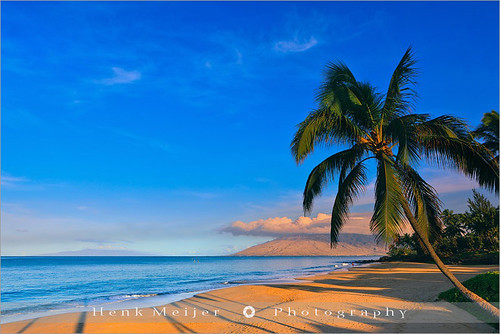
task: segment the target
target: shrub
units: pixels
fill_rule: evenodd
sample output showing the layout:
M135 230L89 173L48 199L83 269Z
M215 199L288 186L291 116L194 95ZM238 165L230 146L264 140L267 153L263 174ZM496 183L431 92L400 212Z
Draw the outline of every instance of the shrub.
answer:
M499 302L499 271L494 271L478 275L464 282L463 281L464 286L484 299L490 303L495 302ZM438 297L449 302L469 302L456 288L454 288L441 293L440 293Z

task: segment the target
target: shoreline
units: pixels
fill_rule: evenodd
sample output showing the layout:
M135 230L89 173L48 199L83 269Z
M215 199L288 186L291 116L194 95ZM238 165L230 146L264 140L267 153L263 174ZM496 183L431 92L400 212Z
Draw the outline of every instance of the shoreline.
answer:
M115 310L117 311L129 309L155 307L164 305L183 300L194 296L200 294L227 288L250 285L277 284L295 283L299 282L302 283L306 282L309 277L335 272L347 271L353 265L349 264L346 266L335 266L328 270L310 273L304 273L293 277L247 281L236 281L224 282L221 287L180 293L168 294L161 294L152 296L126 299L117 301L113 301L92 306L81 306L25 313L17 313L9 315L2 315L0 325L16 322L66 314L81 312L91 312L95 309L99 309L102 307L104 311L110 311ZM351 263L355 263L357 267L369 266L378 260L357 260Z
M70 313L2 324L2 331L8 333L24 332L45 333L92 332L96 333L203 332L321 332L341 331L426 332L494 332L493 328L481 322L456 306L446 302L436 302L436 295L452 286L433 264L400 263L372 263L342 271L335 271L310 277L299 277L292 283L231 286L196 294L191 297L155 308L145 308L140 316L134 315L134 309L126 316L122 312L96 314L91 312ZM451 266L451 270L463 281L483 272L497 270L497 266ZM405 318L381 319L386 307L401 317L400 311ZM331 315L350 308L352 316L341 319ZM246 306L253 306L256 315L249 318L244 314ZM374 314L368 317L358 313L364 308ZM212 314L216 310L220 311L218 315Z

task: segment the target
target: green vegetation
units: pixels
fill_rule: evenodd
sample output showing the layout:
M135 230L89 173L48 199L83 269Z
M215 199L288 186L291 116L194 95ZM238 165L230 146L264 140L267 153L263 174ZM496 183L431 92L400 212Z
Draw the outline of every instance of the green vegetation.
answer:
M482 195L473 190L473 198L468 200L468 210L464 213L454 213L450 210L444 210L441 215L441 219L444 225L444 229L441 235L434 238L433 246L442 259L447 263L460 264L497 264L499 260L499 206L495 207ZM407 234L396 238L389 248L388 256L383 260L412 261L420 261L427 262L431 260L429 256L421 245L416 234L411 235Z
M490 150L476 140L464 121L450 115L432 118L427 114L413 114L413 103L416 94L414 88L416 72L415 61L412 50L408 48L393 73L387 91L381 94L370 83L358 81L347 66L340 62L331 63L326 68L325 81L320 85L317 96L318 107L299 124L291 144L291 150L297 164L302 163L318 146L341 148L314 168L307 179L303 195L303 207L305 214L311 212L314 199L321 194L326 185L338 177L338 191L335 197L331 217L330 239L332 244L337 242L339 233L348 219L350 206L368 184L369 169L376 171L374 212L369 227L379 240L389 243L401 233L404 223L408 221L417 235L418 241L443 273L462 293L492 315L499 315L499 310L466 289L443 263L430 243L441 233L440 211L441 203L434 188L421 177L416 168L422 159L440 168L450 167L477 181L479 185L498 193L499 170L497 161Z
M468 280L463 283L469 290L475 293L488 302L498 307L499 297L499 271L495 271L478 275ZM498 317L492 317L479 308L474 304L470 303L455 287L439 294L438 299L445 300L451 303L457 303L455 305L467 311L479 319L489 324L493 327L498 330L499 326Z
M466 287L483 298L484 299L489 302L499 302L499 272L497 271L496 271L478 275L468 280L463 283ZM451 302L469 302L463 295L462 296L456 288L451 289L446 291L439 294L439 298Z

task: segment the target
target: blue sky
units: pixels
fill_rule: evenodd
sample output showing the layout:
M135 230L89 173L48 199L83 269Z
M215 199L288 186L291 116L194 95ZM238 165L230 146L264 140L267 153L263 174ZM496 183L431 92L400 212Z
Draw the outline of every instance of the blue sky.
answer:
M322 79L324 65L333 60L344 60L359 80L369 81L384 92L393 70L408 46L412 45L419 60L417 113L454 114L477 126L483 113L498 108L499 70L498 2L192 2L2 2L2 69L2 254L7 255L27 255L88 248L126 249L158 254L226 254L271 238L220 233L220 230L236 221L248 222L286 216L293 221L301 215L301 193L309 171L329 153L322 149L297 168L288 150L296 126L314 107L314 93ZM446 206L462 212L473 183L451 172L440 172L424 165L420 171L439 191ZM317 203L313 216L328 212L336 189L333 185ZM364 216L371 210L372 195L369 191L352 210Z

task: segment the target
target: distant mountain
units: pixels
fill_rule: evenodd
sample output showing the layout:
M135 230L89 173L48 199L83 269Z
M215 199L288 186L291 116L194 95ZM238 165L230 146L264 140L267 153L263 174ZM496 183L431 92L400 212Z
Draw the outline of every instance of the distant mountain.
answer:
M82 249L84 250L72 251L64 251L55 253L43 254L40 256L142 256L155 255L151 254L134 251L128 250L123 250L101 249Z
M328 235L303 235L299 236L283 237L251 247L237 253L232 256L322 256L326 255L337 256L356 256L385 255L387 251L383 246L377 245L372 235L356 234L348 234L347 233L339 235L339 241L334 248L330 248L330 240Z

